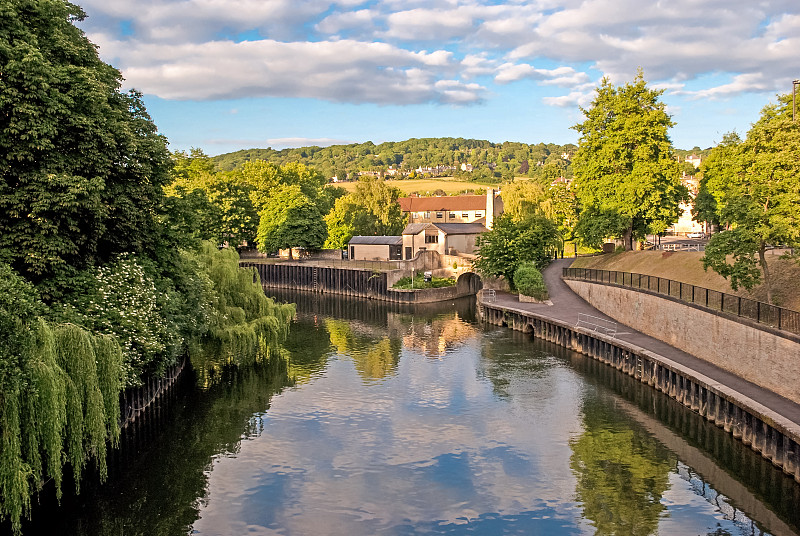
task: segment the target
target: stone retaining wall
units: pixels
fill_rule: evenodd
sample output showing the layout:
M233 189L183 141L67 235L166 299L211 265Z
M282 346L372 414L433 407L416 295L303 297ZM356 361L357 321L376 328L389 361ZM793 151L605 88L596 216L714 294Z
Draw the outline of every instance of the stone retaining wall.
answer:
M727 370L755 384L765 388L800 404L800 339L790 334L779 334L772 330L757 327L677 301L617 286L565 279L570 288L596 308L617 321Z

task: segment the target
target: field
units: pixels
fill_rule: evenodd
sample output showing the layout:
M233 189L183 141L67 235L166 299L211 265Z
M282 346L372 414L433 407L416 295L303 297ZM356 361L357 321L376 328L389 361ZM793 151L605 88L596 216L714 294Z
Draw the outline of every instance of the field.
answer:
M400 180L390 179L385 181L387 185L397 187L405 194L416 193L422 195L433 195L436 190L441 190L450 195L464 193L474 194L477 189L477 193L484 194L487 185L469 181L463 181L449 177L443 177L436 179L410 179ZM340 186L349 192L355 191L358 181L336 183L335 186Z

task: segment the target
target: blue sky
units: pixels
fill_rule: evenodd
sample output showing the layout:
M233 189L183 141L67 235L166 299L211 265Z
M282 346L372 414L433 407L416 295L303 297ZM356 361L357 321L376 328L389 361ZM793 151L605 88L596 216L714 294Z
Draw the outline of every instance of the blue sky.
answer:
M800 77L800 4L795 0L674 0L669 2L650 0L369 0L86 0L80 3L88 17L79 25L99 48L101 57L122 71L126 87L141 91L152 117L175 151L198 147L210 155L252 147L289 147L446 136L502 141L576 143L578 134L569 128L583 119L579 106L587 107L600 80L607 75L616 85L632 80L639 66L651 86L666 90L662 98L677 125L670 132L676 148L711 147L732 129L744 134L776 94L791 92L792 80Z

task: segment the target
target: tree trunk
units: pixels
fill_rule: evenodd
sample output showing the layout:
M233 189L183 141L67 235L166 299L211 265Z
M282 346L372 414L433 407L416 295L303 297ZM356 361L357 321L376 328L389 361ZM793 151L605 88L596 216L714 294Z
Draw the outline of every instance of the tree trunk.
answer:
M293 260L292 252L292 248L291 245L288 249L288 260Z
M633 224L632 221L630 227L626 229L623 235L623 243L625 251L629 251L633 250Z
M764 279L764 283L767 295L767 303L772 304L771 282L770 278L769 269L765 258L766 244L763 240L762 242L761 240L759 250L759 260L761 267Z

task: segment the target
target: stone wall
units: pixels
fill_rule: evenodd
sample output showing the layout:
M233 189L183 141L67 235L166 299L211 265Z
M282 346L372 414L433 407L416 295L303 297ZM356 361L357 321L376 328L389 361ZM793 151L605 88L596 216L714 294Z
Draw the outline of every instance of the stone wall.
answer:
M792 335L781 336L766 329L760 329L692 306L649 294L615 286L571 280L565 280L571 288L593 306L615 320L729 371L755 384L759 385L795 402L800 403L800 341Z

